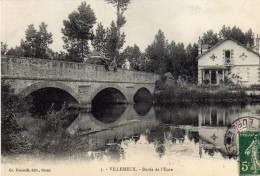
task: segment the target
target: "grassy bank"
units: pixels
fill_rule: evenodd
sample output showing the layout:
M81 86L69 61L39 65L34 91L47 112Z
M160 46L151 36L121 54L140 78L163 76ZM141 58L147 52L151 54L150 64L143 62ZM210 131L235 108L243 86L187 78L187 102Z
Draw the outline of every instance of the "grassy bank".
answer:
M157 104L166 104L184 102L199 102L203 103L218 102L243 102L260 101L260 95L257 96L253 95L247 95L246 92L247 90L251 90L250 88L243 87L239 85L213 85L215 86L209 85L200 85L181 83L183 84L168 84L162 81L157 81L156 84L155 98ZM254 90L259 90L257 86L253 86L257 89L252 89Z
M75 151L80 150L74 145L78 143L78 135L71 136L66 130L66 124L68 120L71 116L66 109L65 105L58 111L53 110L51 107L45 116L32 116L29 112L30 106L30 102L25 103L24 99L22 99L18 96L14 94L14 91L11 86L2 81L1 84L1 130L1 155L4 156L31 155L34 156L59 156L66 157L71 155L75 153Z

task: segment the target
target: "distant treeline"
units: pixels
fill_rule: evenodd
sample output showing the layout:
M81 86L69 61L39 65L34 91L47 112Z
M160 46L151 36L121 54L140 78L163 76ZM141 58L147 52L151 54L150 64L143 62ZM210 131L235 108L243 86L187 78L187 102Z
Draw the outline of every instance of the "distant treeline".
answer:
M46 59L65 60L67 61L82 62L91 55L98 53L106 57L110 58L110 61L115 60L118 66L122 66L127 59L130 63L132 69L140 71L152 72L162 74L169 72L177 79L181 77L187 81L193 83L197 83L197 66L198 46L196 43L185 46L183 43L177 43L173 41L169 42L166 38L163 31L159 30L151 44L146 47L145 52L141 52L137 45L124 47L125 39L126 35L119 30L126 24L126 19L123 14L131 0L105 0L109 3L114 4L117 8L117 21L112 21L110 27L104 27L102 23L98 23L97 27L94 32L93 28L97 20L94 12L89 5L83 2L78 6L77 10L68 15L68 19L63 21L63 27L61 31L64 43L63 47L67 52L55 52L48 46L53 43L53 34L47 31L47 25L43 21L40 25L37 31L32 23L25 32L25 39L21 40L20 45L9 49L6 43L1 43L1 54L17 56L32 57ZM223 26L221 30L216 34L213 30L209 30L203 34L201 38L202 44L206 44L210 47L214 45L221 40L228 37L238 41L243 44L249 44L252 48L254 44L254 34L251 29L244 33L238 26L230 27ZM95 51L90 51L89 46L90 42Z

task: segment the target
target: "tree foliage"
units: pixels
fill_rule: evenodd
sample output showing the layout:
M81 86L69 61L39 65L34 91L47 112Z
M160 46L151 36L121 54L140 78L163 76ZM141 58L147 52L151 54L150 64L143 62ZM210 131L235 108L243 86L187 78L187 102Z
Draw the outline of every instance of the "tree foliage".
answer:
M1 42L1 55L3 55L7 53L7 47L8 47L6 43Z
M52 37L52 33L48 33L47 28L47 26L43 21L40 26L39 24L39 31L36 30L33 24L29 25L26 31L25 32L26 36L25 40L21 40L21 46L24 52L24 56L27 57L33 57L45 59L49 58L49 51L50 53L49 44L51 44L53 42Z
M95 50L95 51L104 53L106 57L112 58L116 57L118 47L120 49L122 48L124 43L125 43L125 35L123 32L118 38L117 32L117 28L114 21L113 20L109 28L106 29L106 31L101 23L99 23L97 28L96 30L96 34L93 39L92 41L92 45Z
M132 46L127 46L121 54L120 57L119 61L121 61L120 64L123 64L127 59L130 63L130 67L135 70L140 71L149 71L149 61L145 55L145 54L141 52L139 47L136 45Z
M253 46L254 44L254 34L250 28L247 32L244 33L239 27L235 26L231 29L230 27L226 27L225 24L220 31L219 34L219 35L221 39L228 38L232 38L241 43L246 45L248 42L250 46Z
M153 72L161 74L165 73L167 70L167 49L168 43L163 32L160 30L159 30L155 37L155 38L152 44L147 46L146 52L147 56L150 60L150 71Z
M89 52L88 41L93 39L94 35L92 30L93 26L96 22L96 17L94 12L91 8L90 5L87 5L86 2L82 2L78 9L70 14L69 13L68 20L63 20L64 28L62 28L63 40L65 44L64 47L68 52L68 53L72 60L77 61L83 61L83 58L87 56L88 52Z
M106 51L107 49L106 54L111 58L113 58L119 55L118 50L122 48L124 43L125 43L125 34L123 33L119 35L118 36L117 29L117 28L114 21L112 21L110 28L107 29L106 46L107 44Z
M126 10L128 5L130 4L130 0L105 0L109 3L114 5L117 9L117 13L116 30L114 35L113 33L113 36L117 36L118 39L113 41L117 41L116 45L116 49L113 51L116 53L112 54L114 56L114 60L116 60L116 58L119 58L119 51L121 48L121 37L120 30L126 22L126 20L124 16L123 15L124 11ZM124 36L125 36L125 34L121 34Z
M145 53L148 59L148 63L146 63L146 70L156 73L163 74L169 71L173 76L176 81L180 77L187 81L195 83L197 80L197 64L198 48L197 44L192 44L194 45L189 44L185 49L184 43L178 43L176 44L173 40L170 44L166 39L164 34L160 29L155 37L154 42L148 46Z
M208 44L210 48L211 47L216 44L221 40L227 38L231 38L245 45L248 44L251 48L254 44L254 34L251 29L245 32L242 31L239 27L235 26L231 28L231 27L223 25L222 29L218 32L220 33L214 33L213 30L209 30L205 33L203 34L202 39L202 44Z
M209 46L210 47L214 45L220 41L220 37L219 39L218 34L213 32L213 30L208 30L207 32L203 34L202 38L202 42L201 40L202 44L206 45L207 43Z
M96 30L96 33L92 41L91 42L92 45L95 51L100 52L101 52L105 53L106 49L106 48L107 32L103 25L101 24L103 23L99 23Z
M11 47L7 52L6 55L15 56L20 56L18 57L24 56L24 52L21 46L16 46L15 48Z
M1 148L3 154L13 153L17 152L25 147L26 143L26 141L20 139L22 138L21 133L21 129L17 124L16 119L18 115L27 112L30 107L29 104L25 103L23 99L22 99L18 96L14 94L14 90L9 84L4 81L1 81L1 145L2 143Z

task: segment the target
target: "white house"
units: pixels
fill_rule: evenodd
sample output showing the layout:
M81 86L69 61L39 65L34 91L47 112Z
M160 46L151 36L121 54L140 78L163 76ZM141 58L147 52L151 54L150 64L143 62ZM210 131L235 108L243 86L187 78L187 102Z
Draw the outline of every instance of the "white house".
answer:
M236 76L241 84L248 86L254 84L260 84L260 63L259 44L260 38L257 34L256 45L253 51L248 45L246 46L232 39L225 39L221 41L214 46L208 49L208 45L201 45L201 39L199 39L198 44L198 50L199 54L198 59L198 83L201 84L207 82L210 84L218 84L227 77Z

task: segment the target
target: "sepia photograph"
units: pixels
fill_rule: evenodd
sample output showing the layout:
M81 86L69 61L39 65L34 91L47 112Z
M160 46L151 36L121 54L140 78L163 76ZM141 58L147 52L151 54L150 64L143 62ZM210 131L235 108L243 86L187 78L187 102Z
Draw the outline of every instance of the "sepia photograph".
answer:
M260 175L260 0L1 0L1 170L2 176L161 176L255 176Z

